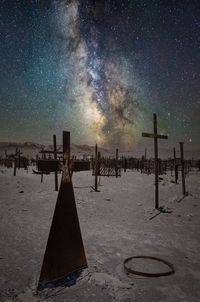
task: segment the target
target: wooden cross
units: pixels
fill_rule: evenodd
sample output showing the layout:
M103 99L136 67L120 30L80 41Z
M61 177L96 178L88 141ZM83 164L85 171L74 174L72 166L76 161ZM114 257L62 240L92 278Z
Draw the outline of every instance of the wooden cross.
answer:
M38 171L45 172L54 172L55 176L54 178L55 180L55 190L58 191L58 171L60 170L59 163L57 156L59 154L63 154L63 152L61 151L57 151L56 135L53 135L53 142L54 150L46 150L42 149L40 152L42 155L42 160L38 160L37 162L38 166ZM54 159L48 158L50 159L46 159L46 154L52 154L54 155ZM41 183L43 179L43 172L41 175Z
M22 152L16 148L16 150L14 158L14 173L13 171L14 174L12 175L16 176L16 172L17 166L19 170L20 168L20 156L24 153Z
M95 148L95 192L99 191L98 190L98 147L96 143Z
M42 149L40 152L42 155L42 159L37 159L37 165L38 171L42 173L41 176L42 178L44 173L54 172L55 176L55 190L58 191L58 171L63 171L64 167L62 161L64 157L63 152L64 151L57 151L56 135L53 135L53 142L54 150L46 150ZM90 162L86 160L82 161L77 160L73 158L72 159L70 158L69 162L70 174L72 177L73 171L86 171L90 170ZM49 156L53 154L54 158L49 157L49 158L46 157L47 153ZM62 155L58 157L58 155Z
M154 133L142 133L143 138L144 137L153 138L154 140L154 146L155 168L155 208L158 209L159 207L159 177L158 160L158 139L168 139L168 136L162 134L158 134L157 131L157 116L154 112L153 117L153 119Z
M181 165L182 169L181 167L182 177L182 192L185 197L187 194L185 184L185 168L184 153L183 144L185 143L181 142L179 143L180 145L180 149L181 161Z
M178 166L176 156L176 151L175 146L173 149L174 163L175 178L175 182L177 185L178 181Z
M118 178L118 149L116 149L116 178Z
M38 286L38 290L44 288L49 283L67 276L74 272L79 271L87 267L87 262L85 254L76 206L73 188L71 171L70 166L70 132L63 131L63 163L61 168L63 172L55 209L51 227L45 252L41 271Z
M98 153L98 147L96 143L95 148L95 154L94 169L95 181L94 188L92 185L92 190L93 188L95 192L101 192L98 189L98 177L100 174L100 158L101 156L99 151Z

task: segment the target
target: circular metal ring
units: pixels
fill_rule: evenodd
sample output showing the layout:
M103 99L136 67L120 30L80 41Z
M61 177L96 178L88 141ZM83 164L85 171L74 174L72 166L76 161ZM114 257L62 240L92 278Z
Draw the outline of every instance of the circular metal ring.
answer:
M123 265L124 263L124 268L127 273L143 276L148 277L157 277L170 275L175 273L174 265L167 261L156 257L148 256L134 256L125 259ZM161 262L163 263L170 268L169 270L164 272L158 273L150 273L138 271L132 269L127 266L127 264L130 260L135 259L139 259L137 258L144 259L149 259Z

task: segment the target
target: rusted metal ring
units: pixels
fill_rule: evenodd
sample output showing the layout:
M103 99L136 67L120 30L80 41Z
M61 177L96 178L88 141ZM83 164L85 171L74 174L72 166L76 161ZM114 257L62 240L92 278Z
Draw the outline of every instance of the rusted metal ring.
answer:
M160 258L149 256L134 256L125 259L123 265L124 263L124 268L127 273L132 274L148 277L157 277L170 275L175 273L174 265L169 262ZM138 259L136 258L146 259L150 259L164 263L164 264L170 268L169 270L164 272L158 273L150 273L138 271L132 269L127 266L127 264L130 260L134 259Z

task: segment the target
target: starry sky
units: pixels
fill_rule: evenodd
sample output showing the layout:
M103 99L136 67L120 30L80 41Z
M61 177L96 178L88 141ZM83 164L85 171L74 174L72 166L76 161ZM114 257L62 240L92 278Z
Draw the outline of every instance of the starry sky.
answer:
M99 144L103 146L118 146L122 148L132 148L141 143L141 132L152 132L152 116L154 111L158 116L158 131L169 135L168 143L173 144L182 141L194 148L200 148L200 2L195 0L50 0L0 0L0 22L1 26L0 37L1 70L0 75L0 141L31 141L47 143L51 141L54 133L61 137L61 130L71 131L72 142L79 144Z

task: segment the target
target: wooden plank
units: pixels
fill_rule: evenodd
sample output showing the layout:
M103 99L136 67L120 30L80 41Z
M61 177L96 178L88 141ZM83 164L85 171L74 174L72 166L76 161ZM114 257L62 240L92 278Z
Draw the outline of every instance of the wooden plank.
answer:
M168 139L168 136L166 135L161 134L157 134L157 138L160 139Z
M56 152L53 150L42 150L40 151L39 152L39 153L44 154L53 154ZM56 151L57 154L63 154L63 152L61 151Z
M143 132L142 135L142 137L154 138L154 134L148 133Z
M155 134L157 135L150 133L144 133L143 131L142 135L143 137L154 138L155 138L156 135L156 138L161 139L168 139L168 136L167 135L159 134Z
M142 136L143 137L154 138L154 134L148 133L144 133L143 131Z
M73 171L89 171L90 169L90 162L88 161L81 161L75 160L74 162L74 166Z
M52 172L59 171L60 169L59 165L59 161L56 159L40 159L42 160L38 160L37 163L38 171Z

